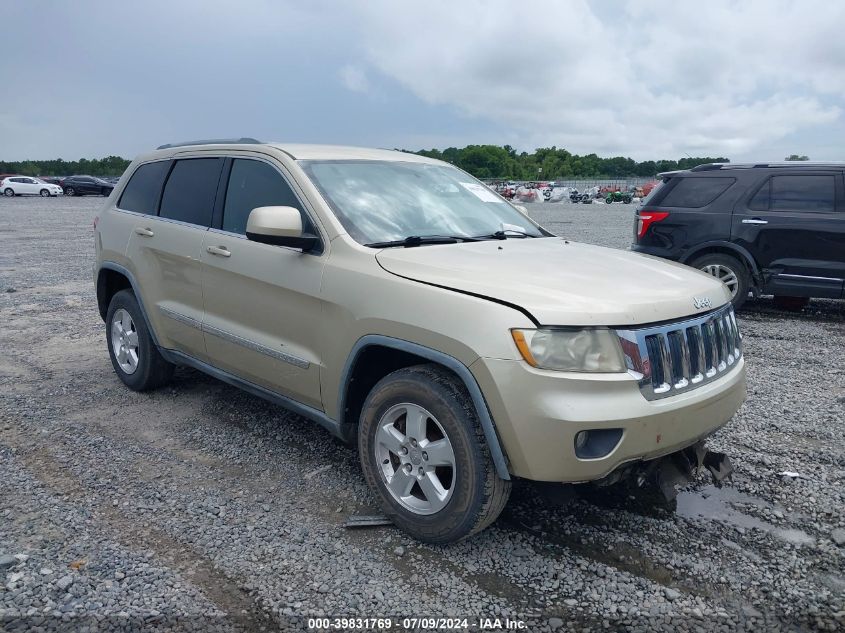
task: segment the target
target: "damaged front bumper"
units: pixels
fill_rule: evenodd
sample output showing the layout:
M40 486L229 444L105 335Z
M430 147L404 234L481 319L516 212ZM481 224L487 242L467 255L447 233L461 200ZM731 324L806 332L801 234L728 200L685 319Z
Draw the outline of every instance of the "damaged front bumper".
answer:
M677 487L690 483L703 468L711 474L715 485L720 486L724 480L730 477L734 469L727 454L708 450L703 439L686 448L653 460L623 465L606 477L592 483L597 486L602 487L612 485L626 479L631 479L640 487L652 482L668 501L672 501L677 495Z

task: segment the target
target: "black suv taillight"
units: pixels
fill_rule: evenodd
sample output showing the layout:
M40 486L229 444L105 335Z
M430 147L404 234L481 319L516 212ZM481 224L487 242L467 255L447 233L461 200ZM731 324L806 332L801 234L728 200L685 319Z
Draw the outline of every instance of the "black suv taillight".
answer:
M670 215L668 212L649 211L644 209L637 214L637 240L642 239L652 224L663 220Z

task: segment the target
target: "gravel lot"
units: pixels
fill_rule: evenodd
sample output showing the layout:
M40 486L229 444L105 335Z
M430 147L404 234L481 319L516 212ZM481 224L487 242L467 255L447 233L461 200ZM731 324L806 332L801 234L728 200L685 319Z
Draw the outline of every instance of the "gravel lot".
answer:
M766 298L752 302L740 318L748 364L749 396L739 414L710 443L730 455L736 469L733 481L719 491L705 478L679 496L677 508L656 503L646 496L584 490L570 503L552 504L541 487L521 483L498 524L470 541L447 547L421 546L391 526L353 531L342 527L347 516L376 510L352 451L315 425L194 371L180 369L172 386L151 394L132 393L113 375L92 288L92 219L103 199L0 199L0 622L8 630L203 630L242 631L304 628L307 615L512 617L524 619L529 630L842 630L845 625L845 302L814 301L800 314L777 312ZM632 205L535 204L529 212L556 233L582 241L626 249L632 232ZM784 470L799 472L799 478L779 477Z

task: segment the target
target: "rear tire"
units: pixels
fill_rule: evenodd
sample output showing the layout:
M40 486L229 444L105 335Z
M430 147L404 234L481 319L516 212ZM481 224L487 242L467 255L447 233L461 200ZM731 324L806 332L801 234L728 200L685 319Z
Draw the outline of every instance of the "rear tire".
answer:
M732 295L731 300L735 310L739 310L747 299L751 280L750 274L745 264L733 256L722 253L710 253L694 260L690 265L715 277L727 285Z
M435 365L418 365L394 371L377 383L368 396L362 409L358 435L359 455L366 480L377 496L384 513L399 527L418 540L431 543L451 543L468 537L486 528L499 516L509 497L512 482L498 477L472 400L462 384L449 372Z
M169 382L175 368L162 357L150 334L144 317L136 298L131 290L121 290L114 295L109 305L106 321L106 336L108 349L114 370L123 383L132 390L143 391L155 389Z
M609 196L605 198L605 203L607 204L611 204L613 201L611 197Z
M3 193L7 197L14 197L15 194L13 189L9 188L6 188Z

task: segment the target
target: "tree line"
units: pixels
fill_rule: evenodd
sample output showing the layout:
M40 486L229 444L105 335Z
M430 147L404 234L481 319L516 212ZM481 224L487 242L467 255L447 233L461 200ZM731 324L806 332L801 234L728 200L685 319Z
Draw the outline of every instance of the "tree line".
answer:
M533 153L519 152L509 145L469 145L463 148L450 147L444 150L421 150L413 153L449 162L479 178L490 179L537 180L552 180L560 178L607 178L652 177L661 172L690 168L703 163L716 162L730 162L726 157L690 157L677 160L651 160L638 162L626 157L601 158L595 154L579 155L554 147L536 149Z
M551 180L559 178L608 178L651 177L661 172L690 168L696 165L709 162L730 162L726 157L689 157L676 160L638 161L625 157L602 158L593 153L584 155L573 154L566 150L554 147L537 149L533 152L517 152L512 146L480 145L469 145L462 148L451 147L444 150L421 150L414 153L450 162L479 178L490 179L495 178L521 180ZM10 173L32 176L64 176L78 174L97 176L120 176L129 164L129 160L116 156L110 156L102 159L80 159L76 161L67 161L62 159L46 160L31 160L15 162L0 161L0 173Z
M0 161L0 173L9 174L17 174L29 176L59 176L80 175L103 176L120 176L132 161L116 156L109 156L101 159L89 159L83 158L76 161L67 161L62 159L44 160L31 160L14 162Z

